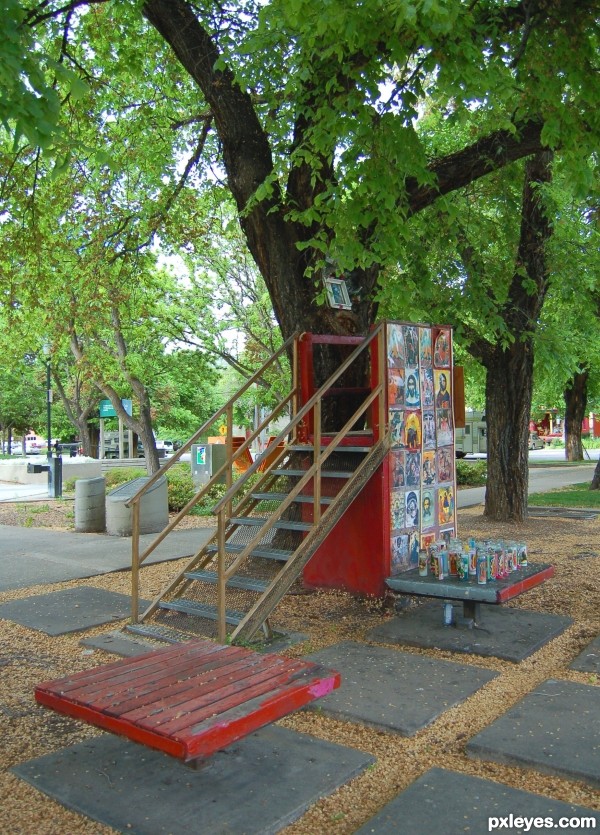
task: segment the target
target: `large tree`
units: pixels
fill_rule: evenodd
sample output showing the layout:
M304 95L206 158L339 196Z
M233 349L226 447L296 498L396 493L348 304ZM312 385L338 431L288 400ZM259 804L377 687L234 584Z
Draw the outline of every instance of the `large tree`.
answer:
M263 276L284 338L298 329L338 333L365 333L377 314L376 296L384 269L395 262L410 233L410 218L483 176L528 156L539 167L547 149L560 147L575 181L582 162L595 147L599 131L597 76L597 3L581 0L574 15L571 0L507 4L498 0L482 2L367 2L360 4L306 0L274 0L268 3L197 4L183 0L146 0L140 8L156 33L142 29L133 13L134 3L43 3L25 18L36 32L52 33L64 63L77 66L91 85L131 66L131 85L140 97L149 91L139 70L154 53L164 72L153 76L154 99L144 102L150 128L158 111L172 103L174 127L185 125L195 138L196 163L205 158L214 178L222 166L249 249ZM333 256L347 276L353 304L352 311L339 313L317 303L322 290L317 278L325 256ZM425 103L433 97L447 124L470 125L442 143L425 142L417 128ZM116 100L109 116L118 121L125 111ZM163 78L170 94L179 89L173 100L159 95Z

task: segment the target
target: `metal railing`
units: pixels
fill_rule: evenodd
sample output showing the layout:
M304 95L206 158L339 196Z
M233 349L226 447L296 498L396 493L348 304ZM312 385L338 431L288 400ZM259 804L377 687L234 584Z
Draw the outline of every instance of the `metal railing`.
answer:
M288 407L292 413L296 410L297 390L297 363L294 358L292 365L292 388L286 396L280 399L268 415L238 449L233 450L233 442L234 408L241 396L255 383L262 378L267 370L272 366L291 348L295 349L298 334L293 334L263 365L224 405L205 422L183 446L169 459L167 463L159 468L125 505L132 508L132 582L131 619L133 623L139 622L139 575L140 567L151 554L189 513L224 476L227 488L232 487L234 469L237 462L248 453L251 445L270 424L282 416ZM198 440L207 434L208 430L225 416L227 429L226 446L227 450L225 462L212 477L172 519L144 551L140 553L140 523L141 501L146 492L170 469L179 462L183 454L189 451Z

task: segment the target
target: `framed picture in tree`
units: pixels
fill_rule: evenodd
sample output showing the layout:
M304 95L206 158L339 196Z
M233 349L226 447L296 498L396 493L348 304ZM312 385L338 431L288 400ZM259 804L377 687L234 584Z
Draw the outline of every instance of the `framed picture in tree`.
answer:
M352 306L345 281L341 279L326 277L324 282L329 306L335 309L339 309L350 310Z

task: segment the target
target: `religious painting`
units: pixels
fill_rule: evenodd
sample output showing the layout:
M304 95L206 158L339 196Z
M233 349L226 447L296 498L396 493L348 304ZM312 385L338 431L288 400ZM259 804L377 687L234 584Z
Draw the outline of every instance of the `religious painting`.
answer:
M403 450L397 449L393 449L390 454L391 456L391 466L392 488L397 489L405 486L405 454Z
M440 487L438 491L438 516L439 524L443 525L454 520L454 491L452 485L448 486Z
M436 514L435 489L427 489L422 491L421 504L421 528L430 528L436 525Z
M413 451L420 450L421 446L422 433L421 422L421 416L419 412L413 412L407 411L405 418L405 445L407 449Z
M434 373L435 381L435 405L436 409L445 409L450 410L452 406L451 395L451 385L448 371L440 371L436 370Z
M404 374L403 370L395 368L388 368L388 404L390 408L399 407L403 406L405 401L405 387Z
M422 417L422 429L423 445L424 449L433 450L436 446L436 428L434 415L433 411L424 411Z
M419 343L418 328L415 326L404 326L404 338L405 362L407 367L415 367L418 365L419 357Z
M423 408L433 407L435 398L433 372L431 368L422 368L420 373L421 387L421 404Z
M430 486L436 483L436 455L435 450L427 450L422 453L422 480L424 485Z
M451 413L449 409L437 409L435 413L436 429L436 440L438 446L442 445L446 446L451 444L453 440L452 419Z
M390 412L390 431L391 445L394 447L403 447L405 442L405 412L402 410L394 410Z
M406 457L405 477L407 486L417 486L420 484L421 452L407 452Z
M420 407L419 372L417 367L406 368L406 383L404 393L404 401L407 408L416 409Z
M402 530L405 526L405 495L404 491L392 491L390 502L390 512L391 530Z
M405 365L405 357L403 335L403 330L401 325L390 323L387 329L387 343L388 367L403 368Z
M415 490L409 490L405 495L406 500L405 519L405 527L410 528L419 527L419 491Z
M450 340L450 331L447 329L441 329L438 334L435 340L434 353L434 366L441 368L449 368L451 359Z
M407 570L409 566L409 538L407 534L391 537L391 574L394 575Z
M421 368L430 367L432 363L432 343L431 330L428 328L419 328L419 360Z
M445 447L437 449L437 470L438 482L442 483L453 480L454 472L453 461L451 455L452 451L452 447Z

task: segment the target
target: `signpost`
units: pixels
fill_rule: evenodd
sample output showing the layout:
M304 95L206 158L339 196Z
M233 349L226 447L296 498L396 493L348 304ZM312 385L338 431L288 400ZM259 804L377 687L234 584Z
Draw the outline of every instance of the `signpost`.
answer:
M106 418L117 417L117 412L110 400L106 399L99 402L100 430L100 457L105 458L105 432L104 421ZM119 443L119 459L124 458L124 427L122 418L119 415L119 427L118 431ZM126 413L130 416L132 415L132 399L122 399L121 403ZM128 429L128 447L129 457L135 457L132 455L133 437L133 432Z

